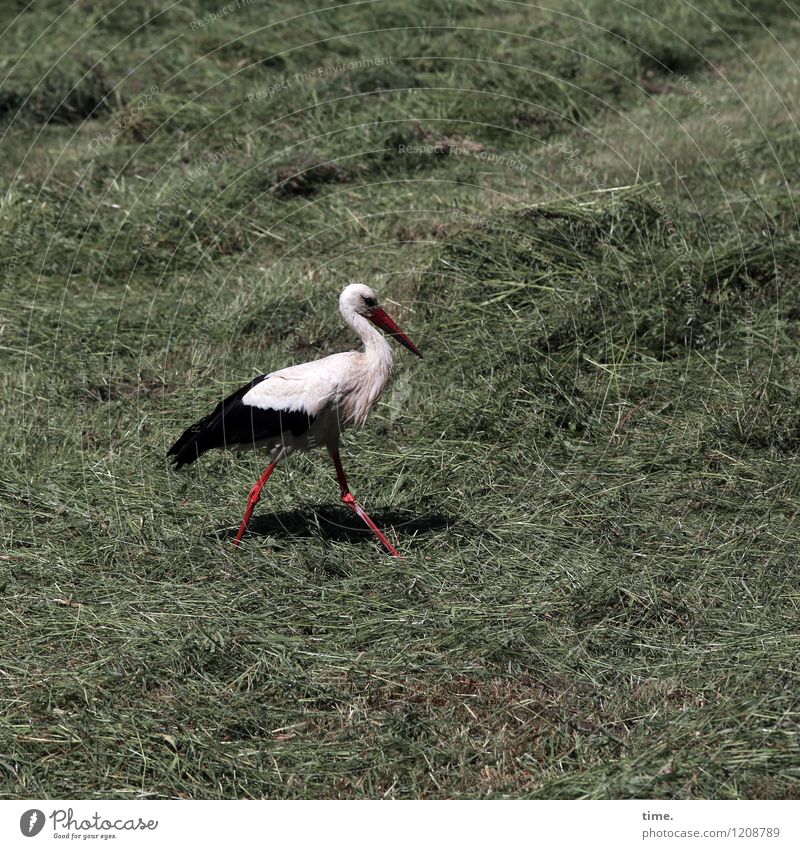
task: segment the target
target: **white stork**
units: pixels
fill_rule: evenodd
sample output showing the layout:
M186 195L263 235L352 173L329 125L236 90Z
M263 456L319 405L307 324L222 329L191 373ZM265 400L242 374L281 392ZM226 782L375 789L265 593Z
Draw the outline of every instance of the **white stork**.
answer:
M264 486L277 465L293 453L319 447L327 447L335 466L343 502L366 523L392 555L401 556L351 493L341 462L339 450L340 435L346 427L362 427L390 378L394 363L392 348L376 327L385 331L417 356L423 355L379 304L375 292L365 284L352 283L343 290L339 299L339 307L344 320L363 341L364 350L336 354L257 377L225 399L208 415L187 429L168 451L176 468L187 465L212 448L263 448L270 454L270 463L250 492L248 504L234 543L239 544Z

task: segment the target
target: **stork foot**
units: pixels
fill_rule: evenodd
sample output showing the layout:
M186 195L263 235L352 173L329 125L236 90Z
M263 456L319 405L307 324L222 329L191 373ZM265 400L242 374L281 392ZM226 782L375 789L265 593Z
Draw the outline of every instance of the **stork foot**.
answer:
M273 461L267 468L251 490L248 500L248 504L237 534L233 544L238 547L246 529L253 511L260 498L262 489L276 467L277 463Z
M379 539L384 546L393 556L398 557L402 556L398 550L393 546L386 536L377 526L359 503L351 492L347 491L342 493L342 501L358 516L362 519Z
M329 450L335 466L340 488L342 501L367 525L380 540L386 549L395 557L401 557L400 553L396 550L385 535L377 526L359 503L350 491L346 476L342 466L338 446L330 446Z

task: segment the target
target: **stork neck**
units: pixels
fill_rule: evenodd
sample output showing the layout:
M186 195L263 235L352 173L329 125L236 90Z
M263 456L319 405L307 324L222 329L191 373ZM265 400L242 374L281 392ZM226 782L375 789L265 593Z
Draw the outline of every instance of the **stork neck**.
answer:
M364 345L366 356L374 368L390 373L393 367L393 354L390 344L383 334L363 316L354 311L344 315L345 320L361 339Z

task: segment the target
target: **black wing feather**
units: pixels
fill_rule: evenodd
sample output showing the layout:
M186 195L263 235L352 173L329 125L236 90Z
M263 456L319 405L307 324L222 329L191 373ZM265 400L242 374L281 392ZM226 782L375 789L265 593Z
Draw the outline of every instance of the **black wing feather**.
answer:
M209 449L251 445L278 436L287 431L298 437L310 427L314 417L305 412L268 409L262 409L242 403L242 398L251 389L269 375L261 375L240 388L218 404L211 413L188 428L167 452L167 456L172 456L176 468L190 464Z

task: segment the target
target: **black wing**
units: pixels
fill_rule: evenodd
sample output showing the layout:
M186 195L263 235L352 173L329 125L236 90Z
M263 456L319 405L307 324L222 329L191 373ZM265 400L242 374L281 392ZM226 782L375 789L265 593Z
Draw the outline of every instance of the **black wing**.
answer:
M242 398L251 389L269 375L261 375L240 388L217 405L211 413L188 428L166 453L178 469L193 462L209 449L237 446L251 446L263 440L280 436L284 432L289 431L296 437L307 431L315 418L306 412L269 409L262 409L242 403Z

